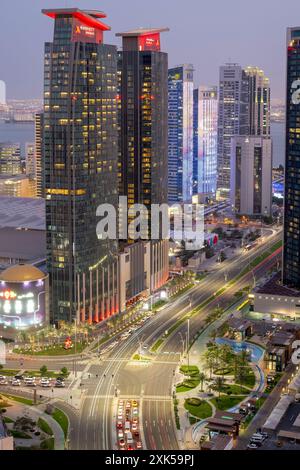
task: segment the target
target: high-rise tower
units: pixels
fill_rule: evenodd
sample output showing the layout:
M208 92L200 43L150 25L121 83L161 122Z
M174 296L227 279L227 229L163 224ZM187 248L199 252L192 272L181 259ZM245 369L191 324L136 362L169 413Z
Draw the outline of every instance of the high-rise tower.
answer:
M287 70L286 93L286 146L285 169L285 193L284 216L284 236L283 259L283 283L291 287L295 287L300 289L300 142L299 138L300 132L300 25L299 27L288 28L287 35Z
M169 164L168 175L168 198L170 202L191 202L193 191L193 87L193 65L182 65L169 69L168 76L168 157Z
M147 208L148 216L148 223L141 227L140 240L151 240L151 291L161 286L168 279L168 240L154 239L151 230L151 205L167 203L168 171L168 138L167 134L168 116L168 58L167 53L161 51L160 34L169 28L158 28L142 29L133 30L116 34L122 38L122 49L119 53L118 66L119 88L118 92L119 128L119 195L127 197L128 216L121 213L119 217L127 217L129 229L125 242L133 243L134 234L129 225L135 217L130 212L130 207L136 204L142 204Z
M245 72L240 65L231 63L220 67L219 96L218 121L218 167L217 196L220 198L229 198L230 192L230 169L231 147L231 137L249 134L249 114L248 110L249 94L249 82Z
M117 284L117 264L114 258L116 243L111 240L98 238L96 234L96 209L103 203L116 204L117 192L117 112L116 105L117 83L117 52L115 46L103 44L103 32L111 29L100 20L106 16L103 12L74 9L43 10L44 14L55 20L53 42L45 44L44 111L44 141L43 148L46 209L47 245L47 262L51 285L51 309L52 321L64 320L99 321L118 311Z

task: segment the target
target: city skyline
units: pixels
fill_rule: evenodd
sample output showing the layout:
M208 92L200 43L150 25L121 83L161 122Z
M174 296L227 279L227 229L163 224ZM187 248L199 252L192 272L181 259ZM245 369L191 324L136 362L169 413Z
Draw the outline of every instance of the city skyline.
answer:
M163 38L163 48L169 52L169 68L182 63L192 63L195 69L195 85L215 85L218 81L218 66L230 61L238 63L242 66L257 65L270 77L272 89L272 100L284 100L285 62L285 43L286 25L296 26L293 12L297 2L291 0L289 8L270 9L271 1L261 4L255 0L251 10L244 15L242 6L235 0L231 0L224 5L220 4L216 14L214 6L200 4L194 0L190 3L190 7L181 12L181 3L176 0L168 0L162 4L155 0L151 4L151 8L144 8L141 3L135 0L128 0L125 4L115 1L104 0L100 2L93 0L88 2L80 0L64 0L63 7L86 7L105 10L109 16L112 29L107 36L108 43L120 46L120 41L114 38L116 31L138 27L165 26L170 27L170 33ZM2 13L6 20L0 32L0 42L4 43L8 36L17 44L25 37L26 41L24 48L13 48L1 49L0 60L3 65L0 78L6 82L8 99L25 99L38 98L42 96L43 71L41 43L51 37L51 30L47 20L40 15L40 9L49 7L49 3L44 0L20 2L14 0L2 6ZM256 21L255 36L253 38L253 21ZM19 82L19 71L21 67L23 80ZM261 15L256 15L258 6ZM33 25L28 31L27 24ZM14 14L18 7L18 16ZM24 24L26 33L24 37Z

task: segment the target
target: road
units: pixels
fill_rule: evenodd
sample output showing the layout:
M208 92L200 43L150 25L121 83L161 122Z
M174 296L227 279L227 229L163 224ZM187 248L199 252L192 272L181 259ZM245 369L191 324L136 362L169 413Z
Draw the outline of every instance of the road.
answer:
M280 231L267 240L263 245L259 245L251 250L216 266L216 270L210 274L197 285L164 308L161 312L154 316L127 340L119 344L102 359L94 358L88 363L88 372L91 378L83 380L82 388L84 392L82 406L79 414L70 412L70 448L92 450L117 448L113 432L115 393L115 388L119 390L118 397L140 399L141 419L146 449L179 449L174 418L172 396L173 372L179 362L182 349L179 333L184 336L186 332L186 324L182 324L173 334L169 336L153 359L150 365L131 362L132 355L138 351L140 341L150 346L180 318L212 296L227 282L236 277L251 261L271 247L281 236ZM217 305L221 306L231 300L234 293L246 285L253 284L253 275L251 271L221 295L210 302L201 312L190 319L190 339L196 334L203 324L206 316ZM266 271L276 263L278 253L271 256L253 270L256 281L265 275ZM51 368L62 368L62 360L66 364L71 364L71 358L52 358ZM26 364L26 369L36 368L45 363L45 359L39 358ZM87 363L84 359L78 370L84 369ZM14 366L13 360L9 367Z
M130 362L131 357L139 349L139 341L142 337L145 344L152 344L179 318L211 296L224 284L224 274L227 273L227 281L237 276L248 263L280 239L280 234L276 234L268 243L225 263L193 289L175 301L153 318L122 344L112 351L106 359L92 365L88 371L93 377L84 384L85 396L80 416L79 424L76 429L77 433L71 436L71 448L78 449L113 449L116 444L112 438L112 428L114 420L114 412L113 407L115 386L119 391L119 398L136 398L141 401L142 425L144 432L146 447L150 449L179 449L173 414L172 393L173 372L179 362L182 345L180 341L179 332L184 335L187 327L183 323L165 343L150 365L140 365ZM221 296L215 299L196 316L190 319L190 338L203 326L205 317L213 307L228 302L236 291L246 285L253 283L253 276L250 272ZM256 280L264 276L267 270L277 262L279 252L268 258L254 269ZM100 379L94 378L97 373Z

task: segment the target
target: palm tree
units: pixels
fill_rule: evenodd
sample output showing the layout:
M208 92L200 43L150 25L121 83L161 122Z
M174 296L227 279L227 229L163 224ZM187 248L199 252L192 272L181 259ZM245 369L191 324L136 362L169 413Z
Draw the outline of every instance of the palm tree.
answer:
M222 391L224 387L225 381L224 377L220 376L218 376L214 379L214 383L212 388L217 391L219 392L218 398L220 398L221 391Z

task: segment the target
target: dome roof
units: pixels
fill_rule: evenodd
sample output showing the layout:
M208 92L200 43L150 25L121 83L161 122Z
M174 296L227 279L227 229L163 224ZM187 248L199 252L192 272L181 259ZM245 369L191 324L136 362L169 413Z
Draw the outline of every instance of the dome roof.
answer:
M21 265L16 265L8 268L1 273L0 274L0 281L11 282L19 282L34 281L43 279L47 276L42 271L35 267L31 265L25 265L19 264Z

